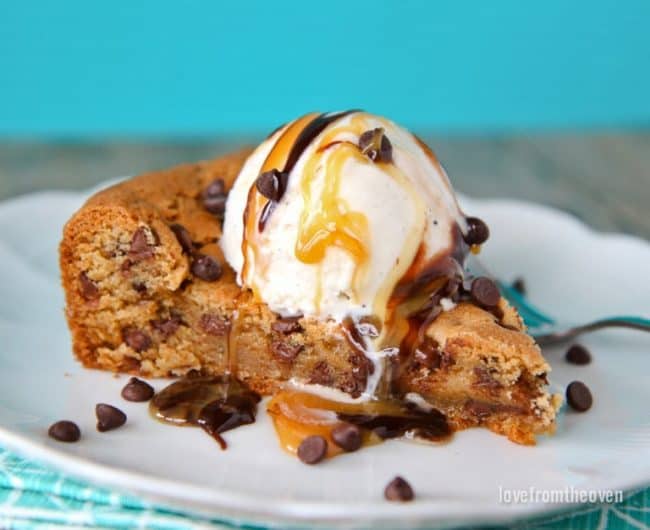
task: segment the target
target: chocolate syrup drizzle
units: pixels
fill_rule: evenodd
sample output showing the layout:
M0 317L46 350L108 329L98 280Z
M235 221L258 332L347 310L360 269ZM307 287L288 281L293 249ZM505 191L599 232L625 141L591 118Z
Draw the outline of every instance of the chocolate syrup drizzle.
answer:
M272 213L286 191L289 175L304 152L325 128L336 121L352 113L360 111L355 109L336 113L322 113L310 122L307 125L300 133L296 139L287 157L284 167L280 170L279 195L278 201L269 200L264 206L260 214L258 221L258 229L261 233L265 228L266 224Z

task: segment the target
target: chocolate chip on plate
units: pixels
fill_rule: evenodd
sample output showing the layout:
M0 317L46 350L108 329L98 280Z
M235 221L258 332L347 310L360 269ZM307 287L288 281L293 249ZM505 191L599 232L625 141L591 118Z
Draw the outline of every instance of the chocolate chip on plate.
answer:
M48 430L48 435L52 438L62 442L75 442L79 440L81 435L79 427L74 422L66 420L61 420L51 425Z
M583 345L579 344L575 344L570 347L566 353L565 357L566 361L572 364L581 365L585 365L591 363L591 354Z
M566 393L567 403L575 410L579 412L584 412L591 408L593 401L592 395L588 387L583 383L579 381L574 381L567 386Z
M274 201L280 200L281 196L281 185L282 173L276 169L272 169L272 170L264 172L258 176L255 184L259 193L268 199Z
M383 162L388 163L392 161L392 144L384 132L384 128L376 128L364 132L359 138L359 147L364 154L374 162Z
M197 254L191 264L191 272L197 277L205 281L212 282L218 280L222 274L222 268L219 262L211 256L203 254Z
M97 430L103 432L115 429L122 426L126 422L127 418L124 412L117 408L111 405L101 403L96 405L95 409L97 420Z
M134 377L132 377L122 390L121 395L125 400L135 402L142 402L150 400L154 396L154 391L153 387L144 381Z
M170 224L170 228L175 235L180 245L184 252L188 254L192 254L194 250L193 242L189 233L186 228L182 225L178 223Z
M331 432L331 438L336 445L347 452L352 452L358 450L362 444L362 436L361 429L355 425L347 423L343 423L333 428Z
M384 495L387 500L391 501L406 502L414 499L414 493L412 488L408 482L400 476L397 476L389 482L384 491Z
M524 279L520 277L519 277L514 280L512 284L512 288L519 293L523 295L526 295L526 285Z
M500 292L494 281L486 277L478 277L471 283L470 293L474 301L478 304L485 307L493 307L497 305L500 299Z
M136 328L127 328L122 331L122 338L127 345L137 352L141 352L146 350L151 347L152 343L151 338L144 332Z
M490 234L489 229L485 222L478 218L474 217L467 217L466 220L468 229L464 237L465 242L469 245L479 245L484 243L488 239Z
M82 296L85 300L90 301L95 300L99 298L99 290L96 284L87 276L86 272L81 272L79 276L80 291Z
M317 435L313 435L303 439L297 450L297 456L303 463L311 465L315 464L323 460L327 453L328 443L322 436Z

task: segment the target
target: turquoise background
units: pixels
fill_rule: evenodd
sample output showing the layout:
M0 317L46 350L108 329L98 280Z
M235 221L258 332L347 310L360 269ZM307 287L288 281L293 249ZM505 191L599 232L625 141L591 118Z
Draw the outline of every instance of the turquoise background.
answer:
M0 135L14 137L48 136L163 135L199 136L220 133L262 132L306 111L360 107L389 116L418 130L476 132L530 129L647 126L650 122L650 2L644 1L436 1L342 0L310 1L205 1L119 0L98 2L86 0L0 0Z

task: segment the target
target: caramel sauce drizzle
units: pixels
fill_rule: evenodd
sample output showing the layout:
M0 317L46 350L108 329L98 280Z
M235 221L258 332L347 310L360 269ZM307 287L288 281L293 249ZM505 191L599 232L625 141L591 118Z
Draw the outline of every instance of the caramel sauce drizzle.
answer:
M314 155L307 161L301 182L301 189L304 205L300 220L295 250L296 257L303 262L310 264L322 262L329 247L336 247L346 251L356 263L352 284L353 288L352 297L356 297L369 265L370 232L366 216L360 212L354 212L340 195L341 182L344 165L353 159L362 164L377 164L410 194L416 216L415 225L424 227L424 208L412 184L404 173L392 163L372 162L362 153L356 143L338 139L347 134L358 139L369 126L364 115L360 113L353 116L347 124L334 127L323 135ZM375 298L373 312L381 318L385 316L386 303L390 295L390 291L415 255L422 233L414 230L406 239L400 253L401 259L389 273ZM327 175L322 189L315 190L319 169ZM319 309L322 290L319 280L318 294L315 305ZM328 156L323 170L323 157Z
M333 114L324 114L310 113L296 120L289 125L280 136L263 163L260 173L276 169L281 171L280 196L284 194L287 184L287 180L291 171L301 156L315 138L329 125L335 121L355 111L347 111ZM257 294L254 284L249 281L252 277L249 273L252 261L264 271L268 264L260 263L258 236L264 229L277 203L267 199L257 192L256 186L253 184L250 189L244 214L244 236L242 240L242 249L243 259L242 276Z
M266 209L265 223L270 214L268 211L270 202L257 191L254 183L249 190L246 207L243 216L244 235L242 242L243 265L241 276L257 295L255 285L251 281L255 275L250 274L251 265L264 268L264 264L260 262L258 239L260 214ZM285 166L290 152L297 139L306 126L317 117L318 113L311 113L300 118L291 123L280 136L264 161L260 173Z
M367 220L364 214L351 211L347 203L340 195L342 168L349 158L356 158L363 162L363 157L355 145L341 142L328 158L324 171L328 176L324 181L324 187L320 192L312 193L317 173L317 168L321 164L322 152L318 152L307 163L301 183L304 206L300 219L298 237L295 247L295 254L300 261L310 264L321 262L328 248L334 246L346 250L357 264L363 264L369 257L368 245L369 231Z

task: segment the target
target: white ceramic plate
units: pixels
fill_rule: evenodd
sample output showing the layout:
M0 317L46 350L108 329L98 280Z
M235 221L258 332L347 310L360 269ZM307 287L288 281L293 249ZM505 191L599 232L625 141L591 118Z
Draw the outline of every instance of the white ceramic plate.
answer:
M127 378L83 369L72 359L69 335L63 317L63 298L58 276L57 247L64 222L82 202L86 195L67 193L40 193L0 204L0 443L80 477L133 492L159 502L221 516L228 520L272 526L427 527L465 523L505 521L560 508L557 504L530 503L510 505L499 502L499 489L560 489L569 486L582 489L626 489L650 482L650 336L628 331L603 332L583 338L596 357L591 366L577 367L564 363L561 348L545 352L553 367L552 382L559 388L578 378L593 388L595 407L585 414L564 412L556 437L541 440L536 447L521 447L482 429L458 433L450 443L439 446L393 441L310 468L280 450L268 418L262 412L257 423L226 434L230 449L222 453L210 438L197 429L180 429L160 424L148 418L146 405L125 402L118 395ZM484 253L484 262L504 280L525 275L531 299L554 315L571 320L626 313L650 316L650 245L638 239L594 233L566 214L522 202L465 200L465 210L486 219L493 235ZM116 403L130 417L126 427L103 435L94 429L94 405L98 402ZM398 473L410 480L418 498L407 506L384 502L381 491L388 480ZM84 435L79 444L61 444L47 438L47 426L62 417L78 421Z

